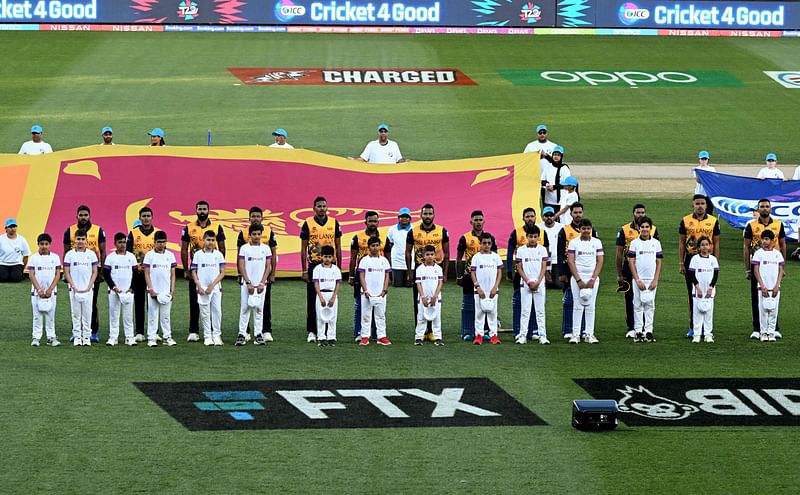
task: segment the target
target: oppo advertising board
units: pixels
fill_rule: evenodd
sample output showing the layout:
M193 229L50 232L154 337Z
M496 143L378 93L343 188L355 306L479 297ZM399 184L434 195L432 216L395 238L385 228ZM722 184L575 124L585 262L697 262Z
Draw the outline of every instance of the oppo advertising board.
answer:
M641 28L739 30L743 29L766 30L785 30L800 29L800 2L748 1L673 1L651 0L557 0L557 26L562 27Z
M205 24L314 25L452 26L523 27L555 26L555 0L310 0L0 0L0 23L38 23Z

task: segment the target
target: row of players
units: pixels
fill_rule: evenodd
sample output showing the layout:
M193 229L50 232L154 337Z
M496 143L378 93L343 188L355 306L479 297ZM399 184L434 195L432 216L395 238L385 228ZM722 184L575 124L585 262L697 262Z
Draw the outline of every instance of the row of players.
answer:
M422 248L431 243L436 249L435 263L447 266L449 247L447 229L434 224L434 211L431 205L421 207L421 223L412 227L410 209L401 209L398 224L389 231L385 244L385 253L390 259L396 282L401 281L408 265L412 278L414 265L422 265ZM320 247L325 244L334 245L337 265L341 266L340 231L337 220L327 217L327 201L319 196L314 201L314 216L304 223L300 233L302 250L303 276L309 283L307 330L310 342L316 338L316 296L313 282L308 272L321 262ZM570 207L572 222L563 226L554 221L552 209L543 209L542 236L544 246L548 247L548 237L558 239L558 248L550 247L551 268L546 275L547 285L558 288L559 278L563 281L564 301L562 334L572 334L572 290L568 283L567 244L580 234L580 222L583 217L583 205L576 203ZM719 255L719 229L716 218L706 212L707 198L697 195L693 200L693 212L681 219L679 252L681 271L686 275L690 309L693 301L693 286L688 269L690 259L697 251L699 237L704 235L711 239L712 254ZM160 230L152 225L152 210L146 206L140 210L140 224L128 234L127 251L134 253L139 266L132 276L136 321L136 341L144 341L144 312L146 288L142 265L145 256L154 246L154 235ZM770 201L759 201L758 216L744 231L746 275L751 279L753 307L753 338L759 338L762 332L759 315L757 280L750 274L751 256L761 244L761 233L766 230L774 232L779 250L785 252L785 234L781 222L770 217ZM183 266L189 266L189 255L199 252L203 246L203 233L207 230L216 230L218 249L224 254L225 246L223 229L208 218L209 207L206 201L196 203L197 219L185 227L182 236L181 254ZM378 213L368 212L365 219L366 229L354 236L351 246L350 281L354 285L355 305L354 331L357 335L360 324L360 284L355 274L356 262L368 252L367 240L377 233ZM64 236L65 251L75 247L74 233L81 228L87 232L88 249L95 252L102 267L104 263L105 241L103 230L91 222L89 207L79 206L77 214L78 222L66 230ZM617 272L621 283L632 280L628 264L623 262L630 244L638 235L638 219L645 215L645 206L638 204L633 207L633 221L622 226L617 237ZM479 236L483 231L483 215L476 211L471 214L472 230L460 238L456 268L462 275L471 258L479 249ZM465 290L462 304L462 336L471 338L474 309L471 279L458 275L459 283ZM188 341L199 340L199 309L196 283L189 281L190 321ZM270 291L274 277L276 257L273 256L264 302L264 338L271 341ZM522 225L512 233L509 239L507 274L511 278L515 250L526 243L526 236ZM519 278L515 276L512 303L514 310L514 333L519 336L520 318ZM634 337L633 290L626 293L627 336ZM96 299L99 291L99 279L93 287L92 334L90 338L95 343L98 326ZM262 241L274 252L277 248L274 234L266 225ZM261 226L262 210L254 206L250 211L250 226ZM536 214L531 207L523 211L524 226L535 226ZM536 319L532 319L525 335L529 338L537 333ZM249 235L246 227L239 235L237 245L242 246ZM417 314L417 288L414 284L414 307ZM690 337L693 330L693 311L690 310ZM187 269L183 274L191 280L191 272ZM654 226L653 237L659 238Z
M598 343L594 330L595 304L604 254L601 241L592 235L594 230L588 218L580 221L580 236L571 240L567 248L571 292L578 297L572 313L573 328L569 343L578 343L583 329L585 342ZM652 221L644 216L638 221L639 235L630 244L627 255L633 279L635 340L653 341L652 324L663 255L659 241L651 236ZM261 241L263 226L253 225L249 230L249 242L239 249L238 263L242 281L238 345L244 345L251 313L254 320L255 343L263 345L262 310L271 269L271 250ZM371 327L375 325L378 345L391 345L386 335L385 310L391 267L381 252L382 242L376 235L367 239L368 253L358 263L362 317L358 342L368 346ZM534 307L539 343L548 344L544 313L546 276L549 257L547 249L539 243L541 232L536 225L524 227L526 244L515 251L516 271L520 280L521 328L527 328ZM160 322L166 345L176 345L171 333L170 312L177 264L173 254L166 250L166 232L155 233L155 248L144 256L143 270L150 301L148 308L148 346L157 346L156 333ZM482 344L484 325L488 325L490 342L498 345L497 318L499 285L502 277L503 262L493 250L494 238L485 232L478 237L481 249L470 258L470 278L474 292L474 344ZM224 276L224 255L215 248L216 235L212 229L203 233L203 248L192 257L191 274L196 287L206 345L221 345L221 281ZM74 346L91 345L90 334L91 300L99 262L93 250L87 249L87 233L80 228L75 234L75 248L65 254L63 269L70 291ZM109 286L110 345L116 345L119 332L119 319L122 312L127 345L136 345L132 320L132 281L138 260L126 248L126 234L115 234L115 250L105 260L104 277ZM51 237L42 233L37 240L39 250L30 260L34 322L33 345L38 345L45 319L49 345L59 345L54 330L55 294L60 272L60 258L49 250ZM716 257L711 254L711 239L702 235L697 241L698 253L691 258L689 269L696 301L693 309L694 341L713 342L713 303L719 267ZM426 244L422 250L423 263L415 268L418 310L414 344L421 345L428 321L431 325L436 345L441 345L441 291L445 276L436 261L436 246ZM314 268L312 279L316 295L315 306L318 341L320 345L335 345L339 286L342 279L340 270L334 263L334 247L327 245L320 247L322 262ZM784 259L773 247L774 233L768 230L761 233L762 248L753 255L754 275L760 286L759 301L764 329L760 339L773 341ZM517 335L518 344L527 343L526 331Z

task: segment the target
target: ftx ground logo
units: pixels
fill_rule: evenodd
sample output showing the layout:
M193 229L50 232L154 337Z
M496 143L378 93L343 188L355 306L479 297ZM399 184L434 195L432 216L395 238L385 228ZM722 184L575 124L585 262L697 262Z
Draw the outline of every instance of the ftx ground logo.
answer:
M800 379L580 379L574 380L594 398L616 400L621 420L629 426L800 426Z
M310 380L221 382L135 383L138 388L189 430L347 428L545 425L544 421L490 380L482 378L375 380Z

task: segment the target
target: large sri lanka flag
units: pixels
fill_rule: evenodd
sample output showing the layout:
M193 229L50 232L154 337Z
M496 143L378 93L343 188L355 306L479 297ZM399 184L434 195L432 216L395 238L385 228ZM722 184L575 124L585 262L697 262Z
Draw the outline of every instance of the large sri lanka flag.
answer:
M181 228L195 220L195 202L205 199L210 205L210 218L224 227L226 238L226 259L232 272L235 268L237 234L248 225L248 209L257 205L264 210L264 224L272 228L278 241L279 270L282 275L297 275L300 270L300 230L303 222L313 216L313 198L323 195L328 201L329 215L341 222L344 265L348 264L351 238L364 228L364 213L370 209L379 212L381 236L397 222L397 211L405 206L412 210L412 222L417 223L421 206L429 202L435 206L435 223L449 229L451 259L455 256L458 237L470 229L470 211L483 210L486 219L485 230L494 234L504 254L509 233L522 222L522 209L539 205L539 154L518 154L458 160L422 162L413 161L394 165L370 164L301 149L288 150L257 146L229 147L151 147L118 145L85 147L36 156L0 154L0 218L16 217L20 233L27 238L33 250L38 233L47 232L54 236L53 250L60 254L63 231L76 221L76 208L83 203L91 208L91 222L105 228L108 252L112 250L115 232L129 233L141 207L148 206L154 210L154 224L168 233L168 248L179 255Z

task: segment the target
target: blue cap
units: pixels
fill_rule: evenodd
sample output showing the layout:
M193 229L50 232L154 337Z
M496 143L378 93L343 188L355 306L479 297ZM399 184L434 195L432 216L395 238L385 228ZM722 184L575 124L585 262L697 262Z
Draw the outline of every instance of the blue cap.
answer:
M150 136L154 136L163 138L165 134L164 135L164 131L160 128L154 128L148 133Z
M274 136L284 136L282 137L288 138L288 134L286 130L282 128L279 128L272 132L273 137Z
M405 215L410 217L411 215L411 210L408 208L401 208L398 213L398 216L402 216Z
M698 157L700 159L709 159L710 157L709 151L703 150L699 152Z
M388 133L390 129L388 125L386 124L381 124L377 127L377 131L384 129L385 129Z
M102 135L106 133L112 133L113 135L113 130L111 127L107 126L101 129L101 135Z
M542 210L542 214L543 216L549 214L555 214L555 211L553 207L549 206L547 206Z
M556 146L555 146L552 152L552 153L559 152L563 157L564 152L564 148L562 146L558 145Z
M777 157L775 153L768 153L766 156L766 160L768 161L772 160L777 161Z
M33 125L31 128L31 133L42 133L43 131L42 127L39 125Z
M578 179L573 176L569 176L563 179L562 178L561 185L564 186L572 186L577 187L579 183Z
M136 219L138 220L135 220L132 226L132 228L135 228L142 225L142 223L140 219Z
M543 131L548 131L548 129L546 125L544 124L540 124L536 127L536 131L537 135L540 131L545 130Z
M5 227L7 228L11 226L17 226L17 222L15 218L8 218L5 222Z

